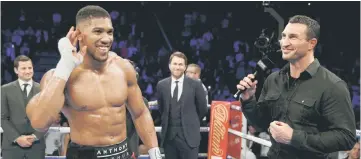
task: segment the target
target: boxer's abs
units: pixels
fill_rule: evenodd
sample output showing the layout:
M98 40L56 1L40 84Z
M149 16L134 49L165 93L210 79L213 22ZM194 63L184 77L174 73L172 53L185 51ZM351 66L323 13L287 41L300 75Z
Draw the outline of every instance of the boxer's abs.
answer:
M71 113L72 119L69 121L71 132L70 136L72 141L80 145L103 146L111 145L116 144L122 141L126 138L126 122L124 110L119 110L120 108L100 108L103 109L109 109L107 110L100 110L95 112L101 112L103 113L85 112L76 112L72 111Z
M122 72L111 72L109 73L105 72L104 75L93 75L95 74L90 72L78 71L75 78L70 78L67 85L65 94L66 102L63 111L68 119L71 131L70 135L72 141L80 145L105 146L119 143L126 138L126 122L125 103L127 99L127 83ZM71 77L76 75L71 74Z

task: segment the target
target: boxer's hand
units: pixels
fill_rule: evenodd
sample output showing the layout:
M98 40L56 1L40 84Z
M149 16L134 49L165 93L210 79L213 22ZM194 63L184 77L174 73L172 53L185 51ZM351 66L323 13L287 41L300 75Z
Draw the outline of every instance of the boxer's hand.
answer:
M28 140L31 140L31 137L23 135L19 137L16 139L16 142L19 146L24 147L30 147L32 144L33 143Z
M150 157L150 159L162 159L161 153L160 152L159 147L155 147L150 149L149 148L148 153Z
M82 63L83 59L83 57L87 52L87 46L82 46L84 47L80 49L80 53L77 52L76 45L78 41L78 37L80 33L79 30L74 30L74 27L71 27L66 37L61 38L58 43L58 49L60 53L61 57L60 61L59 61L55 70L54 75L63 79L67 81L73 69L77 66Z
M250 80L255 78L256 77L252 74L250 74L246 77L244 77L244 79L240 81L238 85L237 84L237 89L242 90L248 89L242 93L242 100L247 100L252 96L255 94L256 90L256 84L259 82L256 80L253 82Z
M273 121L270 125L269 130L272 136L277 142L285 144L289 144L292 138L293 130L288 124L281 122L277 121Z
M78 36L80 35L80 31L76 29L75 31L73 26L72 26L66 36L59 40L58 44L58 48L60 53L62 57L68 57L70 61L70 59L72 59L78 66L83 60L83 56L85 56L86 52L86 46L82 46L84 47L80 49L80 53L78 53L76 48L78 40ZM70 55L74 58L70 58L71 56Z

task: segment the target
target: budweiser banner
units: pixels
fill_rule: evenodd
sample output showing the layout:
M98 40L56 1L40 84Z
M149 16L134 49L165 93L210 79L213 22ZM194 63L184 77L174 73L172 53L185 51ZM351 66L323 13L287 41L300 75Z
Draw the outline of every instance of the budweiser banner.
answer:
M228 142L228 155L236 159L240 159L241 153L242 138L238 136L231 133L229 133ZM237 131L242 132L242 112L238 110L231 109L230 112L230 128ZM231 103L231 107L240 107L240 102L238 101L236 101Z
M231 102L217 101L212 101L211 110L210 129L209 133L208 154L208 159L226 159L227 155L228 135L229 118Z

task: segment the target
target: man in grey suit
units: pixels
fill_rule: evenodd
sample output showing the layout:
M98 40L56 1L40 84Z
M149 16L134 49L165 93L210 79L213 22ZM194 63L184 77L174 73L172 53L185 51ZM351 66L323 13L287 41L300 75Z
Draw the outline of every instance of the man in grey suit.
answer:
M25 110L27 104L30 99L40 91L40 84L32 80L33 74L33 65L31 60L28 56L20 55L14 61L14 70L18 77L18 80L12 82L4 85L1 88L1 127L3 128L2 151L2 159L45 159L45 150L44 133L38 132L33 129L27 116Z
M200 81L192 79L184 75L184 72L186 68L187 60L186 56L180 52L175 52L170 56L169 65L171 76L158 82L157 87L157 98L162 121L162 130L161 135L162 139L161 144L164 148L165 157L171 159L198 159L198 151L201 138L200 131L200 123L207 111L207 107L206 94Z

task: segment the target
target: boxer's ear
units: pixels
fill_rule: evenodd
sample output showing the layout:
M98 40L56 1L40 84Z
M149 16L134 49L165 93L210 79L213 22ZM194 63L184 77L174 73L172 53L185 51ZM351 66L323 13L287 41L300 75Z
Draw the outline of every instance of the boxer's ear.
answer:
M84 46L84 40L83 42L84 38L84 32L83 34L82 30L79 30L80 33L79 34L77 38L79 45Z
M82 41L84 37L83 38L84 35L80 29L77 30L79 30L79 34L77 38L78 41Z

